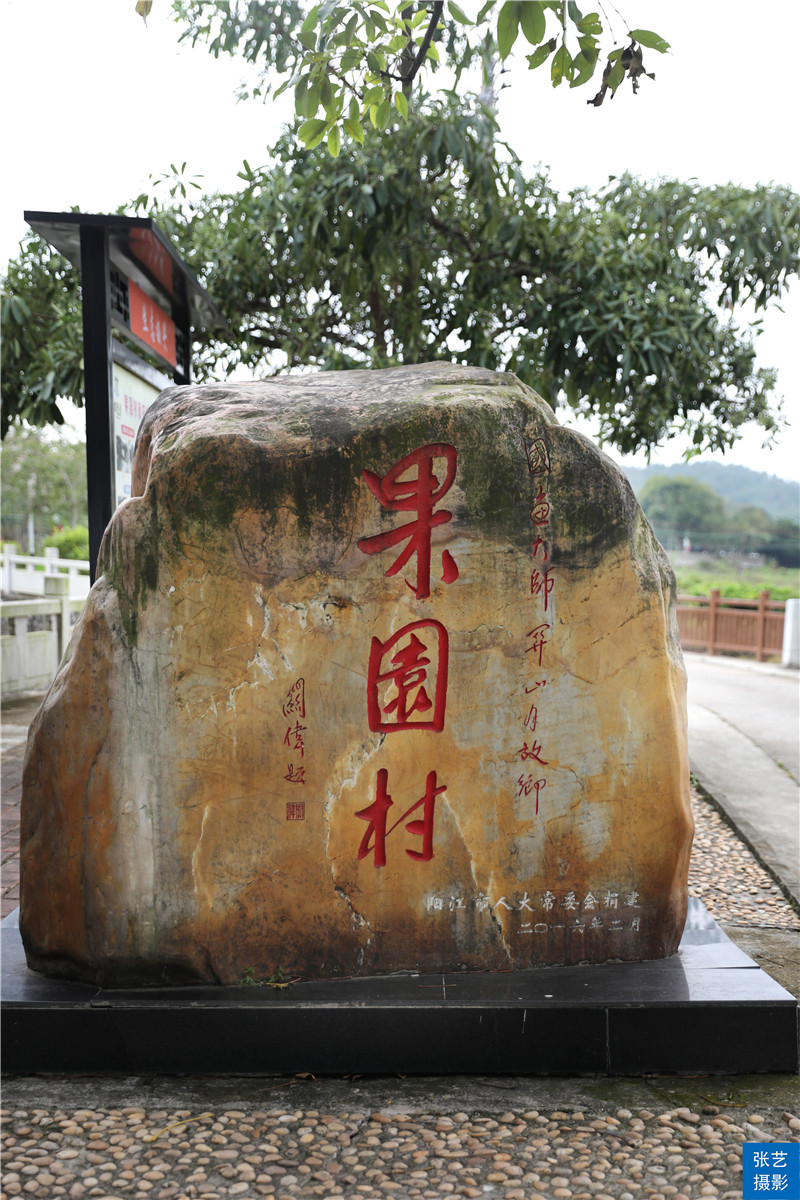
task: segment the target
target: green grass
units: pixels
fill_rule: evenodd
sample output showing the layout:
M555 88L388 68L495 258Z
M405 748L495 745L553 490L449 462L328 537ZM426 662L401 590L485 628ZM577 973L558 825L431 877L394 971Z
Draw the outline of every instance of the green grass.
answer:
M728 564L718 558L686 567L673 565L676 573L679 594L706 596L715 588L719 589L722 597L732 599L757 599L761 590L770 590L772 600L781 601L800 597L800 571L786 568L772 567L740 568L733 563Z

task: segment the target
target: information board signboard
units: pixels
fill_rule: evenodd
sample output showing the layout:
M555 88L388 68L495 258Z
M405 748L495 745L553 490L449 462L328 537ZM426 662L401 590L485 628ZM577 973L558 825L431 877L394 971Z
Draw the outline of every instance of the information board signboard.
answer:
M133 228L130 232L130 249L135 258L141 263L168 293L172 293L174 280L173 264L169 254L164 246L151 229Z
M132 449L142 414L169 380L131 351L133 366L117 353L125 348L111 328L170 372L172 382L186 385L190 382L192 328L221 333L228 331L226 321L161 229L151 218L96 214L26 211L25 217L33 229L80 269L83 313L84 389L87 420L87 491L89 526L90 574L94 582L99 547L105 529L121 499L130 494Z
M176 330L175 323L154 300L150 297L133 281L128 280L129 298L130 328L132 333L173 367L177 366L176 347Z
M144 414L160 393L160 389L115 361L113 367L114 455L115 503L117 507L131 496L132 468L135 439Z

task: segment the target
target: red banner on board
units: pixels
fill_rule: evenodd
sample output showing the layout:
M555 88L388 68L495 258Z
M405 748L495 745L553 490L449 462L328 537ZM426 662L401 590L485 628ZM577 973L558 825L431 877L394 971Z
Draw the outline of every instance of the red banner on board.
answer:
M130 329L132 333L173 366L177 366L176 353L175 323L134 281L129 280Z

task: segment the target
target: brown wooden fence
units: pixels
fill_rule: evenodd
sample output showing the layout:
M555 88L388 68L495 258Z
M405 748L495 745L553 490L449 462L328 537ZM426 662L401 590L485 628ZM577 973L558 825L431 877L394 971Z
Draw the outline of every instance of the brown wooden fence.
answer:
M678 597L677 616L682 646L686 649L702 650L711 655L721 652L736 652L755 655L757 661L764 661L769 657L782 655L785 602L770 601L770 591L762 591L758 600L722 599L719 589L713 589L708 597L682 595Z

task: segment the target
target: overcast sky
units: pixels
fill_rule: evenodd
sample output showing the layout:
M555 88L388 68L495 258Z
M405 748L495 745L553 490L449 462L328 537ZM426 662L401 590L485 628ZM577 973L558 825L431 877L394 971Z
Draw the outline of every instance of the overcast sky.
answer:
M235 90L245 67L228 59L215 60L202 48L179 47L167 0L155 0L147 27L134 12L134 0L0 0L0 37L5 50L0 85L3 119L5 181L0 193L0 263L4 267L25 232L24 209L62 211L76 205L87 212L111 212L146 188L148 179L184 162L207 190L233 188L244 157L254 166L267 162L267 150L290 115L290 100L236 103ZM501 93L500 119L503 135L532 170L539 163L549 167L555 187L596 186L627 170L643 178L698 178L702 184L779 182L800 190L797 83L790 50L800 44L800 2L791 0L639 0L597 1L620 39L632 27L655 29L673 45L670 55L647 54L645 67L656 72L656 83L644 78L636 98L628 86L598 110L586 105L587 89L552 89L544 74L514 67L505 78L512 84ZM792 424L772 451L761 450L761 434L751 433L724 459L789 478L800 478L800 283L784 299L784 313L770 311L759 345L759 362L779 369L778 391ZM675 441L652 457L666 463L680 460L683 445ZM462 7L472 14L480 5L462 0Z

